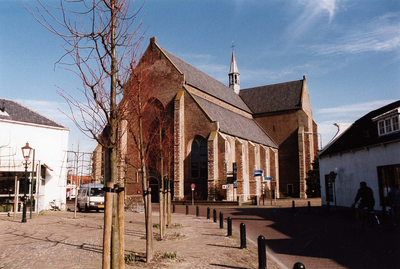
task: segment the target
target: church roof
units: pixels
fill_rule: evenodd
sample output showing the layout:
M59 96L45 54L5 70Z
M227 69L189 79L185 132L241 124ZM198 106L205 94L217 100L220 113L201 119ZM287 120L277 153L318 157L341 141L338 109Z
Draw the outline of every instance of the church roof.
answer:
M382 118L389 112L399 113L400 109L400 100L399 100L368 113L356 121L344 132L326 148L323 151L319 156L325 156L354 150L362 148L365 148L376 145L382 145L394 141L400 141L400 131L390 133L382 135L378 135L377 119Z
M202 91L223 101L236 107L249 113L251 113L251 111L247 105L243 101L232 89L215 79L196 68L192 66L166 50L162 49L163 51L177 68L185 75L186 83Z
M295 81L263 86L245 89L242 89L238 94L251 110L255 114L281 111L299 109L303 108L301 102L302 98L303 80Z
M64 126L36 112L22 105L15 101L0 98L0 121L5 120L26 123L41 125L54 127L58 128L69 129Z
M210 116L213 120L217 120L219 123L219 131L223 133L229 134L237 137L258 143L268 146L276 148L278 147L274 141L263 130L254 120L243 116L198 96L194 96L199 103L205 110Z

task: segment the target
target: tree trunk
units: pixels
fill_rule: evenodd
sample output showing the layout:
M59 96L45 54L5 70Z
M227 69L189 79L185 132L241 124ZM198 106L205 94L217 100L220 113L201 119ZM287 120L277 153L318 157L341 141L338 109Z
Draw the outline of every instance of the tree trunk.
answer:
M171 195L170 180L168 180L167 193L167 224L168 228L171 228Z
M146 237L146 263L150 263L153 257L153 234L152 217L151 198L151 188L148 188L147 191L147 196L146 194L147 199L146 199L148 219L146 229L147 230Z
M124 197L125 199L124 184L119 182L118 187L122 189L123 190L118 193L118 214L119 234L119 263L120 269L124 269L125 267L124 243Z
M103 257L102 268L104 269L108 269L110 268L111 260L111 237L112 215L112 199L113 193L109 192L105 192L105 207L104 218L103 251ZM107 182L106 188L112 188L113 184L111 182Z
M162 124L160 124L159 129L160 157L161 157L160 162L160 182L161 187L159 191L159 212L160 232L160 238L163 239L164 235L165 226L164 215L164 193L163 195L164 189L164 182L163 175L164 171L163 167L164 163L162 141Z
M164 201L164 197L163 190L161 187L159 190L159 218L160 226L159 224L160 232L160 239L162 240L164 236Z
M117 162L118 164L117 155L117 129L118 125L117 106L117 81L118 65L116 49L116 34L115 30L116 26L116 0L111 0L110 5L111 17L110 21L111 25L111 34L110 38L111 46L111 67L110 102L110 113L109 124L111 133L110 134L110 167L111 177L110 181L112 182L114 187L117 182L118 173ZM112 232L111 236L112 240L111 260L113 269L117 269L120 268L119 263L119 239L118 208L118 198L115 194L113 198L112 221Z
M111 265L113 269L116 269L120 268L119 263L119 249L120 245L119 240L120 235L119 230L118 207L118 195L112 192L112 198L113 202L112 207L112 224L111 241L112 239L111 248ZM111 151L110 161L111 167L111 171L112 187L114 187L116 183L117 175L117 163L116 148L112 148Z
M146 262L148 263L152 260L153 254L152 238L153 236L152 229L151 196L148 192L147 183L147 172L145 160L145 152L143 138L143 128L142 117L139 117L138 121L139 129L139 140L140 160L142 172L142 187L144 198L145 217L146 237Z

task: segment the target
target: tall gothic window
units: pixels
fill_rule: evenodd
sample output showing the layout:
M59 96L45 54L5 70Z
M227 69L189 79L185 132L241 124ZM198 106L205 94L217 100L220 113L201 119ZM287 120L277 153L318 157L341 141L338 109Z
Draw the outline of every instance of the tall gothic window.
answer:
M207 178L207 142L204 138L197 136L192 143L191 150L191 177L194 178Z

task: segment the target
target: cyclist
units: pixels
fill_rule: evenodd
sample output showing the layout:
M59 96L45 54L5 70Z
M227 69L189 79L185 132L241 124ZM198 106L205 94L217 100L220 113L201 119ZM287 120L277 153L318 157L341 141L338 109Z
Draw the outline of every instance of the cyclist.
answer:
M361 200L358 206L358 209L361 215L361 216L365 216L365 208L367 208L368 212L372 212L374 207L375 203L374 197L372 189L368 187L366 182L362 181L364 182L360 182L360 187L355 198L355 203L354 201L353 207L361 198Z

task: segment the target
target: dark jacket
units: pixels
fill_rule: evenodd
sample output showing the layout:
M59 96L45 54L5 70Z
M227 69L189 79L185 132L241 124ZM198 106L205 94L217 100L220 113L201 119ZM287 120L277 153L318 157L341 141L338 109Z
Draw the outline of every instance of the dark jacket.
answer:
M358 190L357 195L355 199L355 202L356 204L361 197L361 204L366 207L374 207L375 203L374 197L372 189L366 186L367 187L362 187Z

